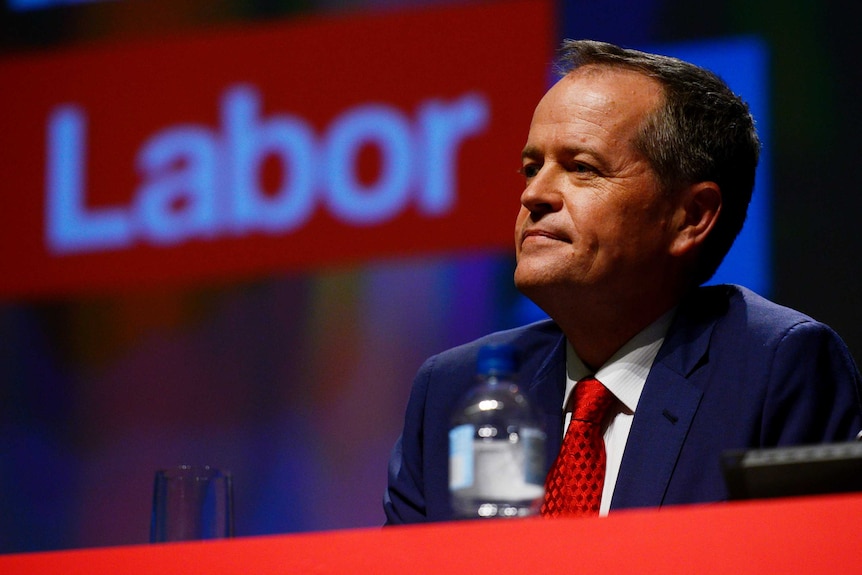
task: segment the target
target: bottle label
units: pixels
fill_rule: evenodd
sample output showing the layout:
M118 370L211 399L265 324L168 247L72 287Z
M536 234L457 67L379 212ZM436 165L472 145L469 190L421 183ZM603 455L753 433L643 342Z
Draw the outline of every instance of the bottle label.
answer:
M545 432L540 429L532 428L521 428L521 440L524 445L525 457L525 479L528 484L540 485L544 490L544 483L546 478L545 457L545 444L546 436Z
M492 500L527 500L543 496L543 485L541 481L537 484L529 481L528 463L530 458L524 443L517 444L504 441L486 441L478 440L474 442L475 460L475 497L486 498Z
M474 426L466 424L454 428L450 432L450 490L462 497L482 498L492 500L528 500L542 497L544 490L543 464L545 435L540 429L522 428L519 441L476 439Z
M473 440L475 432L474 426L470 424L464 424L449 430L449 444L450 448L449 459L449 481L451 490L459 490L471 487L474 482Z

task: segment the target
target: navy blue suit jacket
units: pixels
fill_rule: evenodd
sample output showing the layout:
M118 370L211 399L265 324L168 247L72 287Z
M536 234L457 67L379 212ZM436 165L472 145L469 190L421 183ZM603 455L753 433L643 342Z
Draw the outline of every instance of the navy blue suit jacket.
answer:
M648 376L632 423L611 505L615 509L720 501L728 498L720 464L721 453L727 449L809 444L852 440L862 427L862 380L846 346L834 330L800 313L773 303L742 287L725 285L697 289L681 304ZM427 359L416 376L408 404L403 432L392 452L384 504L388 524L452 519L448 488L448 423L454 404L475 382L476 355L480 347L491 342L510 342L520 350L522 364L517 377L543 414L548 435L546 465L550 466L560 449L563 420L562 404L565 387L565 338L554 322L548 320L493 334Z

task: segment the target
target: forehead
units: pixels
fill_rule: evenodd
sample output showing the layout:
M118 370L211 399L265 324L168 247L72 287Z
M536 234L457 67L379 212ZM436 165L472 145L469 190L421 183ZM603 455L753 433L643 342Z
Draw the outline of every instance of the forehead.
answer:
M616 132L628 132L637 129L647 114L655 109L663 99L662 86L658 81L634 70L589 65L574 70L559 80L545 95L539 103L534 113L533 124L590 128L597 131Z

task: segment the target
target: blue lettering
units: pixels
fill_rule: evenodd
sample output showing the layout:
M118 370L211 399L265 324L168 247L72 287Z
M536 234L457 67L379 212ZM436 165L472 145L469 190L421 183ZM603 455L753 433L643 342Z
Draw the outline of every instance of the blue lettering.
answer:
M116 249L130 245L133 239L130 215L118 207L87 211L85 204L84 191L86 167L86 132L84 112L75 106L60 106L49 116L47 129L46 200L46 242L50 251L59 254Z
M419 211L430 216L437 216L447 213L453 206L456 197L457 179L457 154L462 140L483 130L489 117L488 104L484 98L476 94L465 96L450 106L438 100L429 101L420 108L419 119L421 134L416 146L418 152L416 156L422 159L418 166L421 171L419 179L424 185L418 197Z
M228 179L231 185L232 227L239 234L254 230L283 234L300 226L311 216L314 206L315 166L314 134L309 126L300 119L284 115L274 116L263 122L258 122L259 96L255 90L248 88L234 88L226 94L223 105L226 148L230 155ZM273 194L265 194L260 185L259 172L264 159L271 154L277 156L283 164L285 176L279 189Z
M149 179L138 189L136 201L136 213L139 230L143 237L157 244L174 244L196 236L211 237L217 232L216 183L218 155L215 136L205 129L191 126L165 130L149 140L139 154L137 163L139 170Z
M411 140L409 123L404 116L391 108L370 105L360 107L343 115L332 124L327 141L325 162L328 168L325 172L328 184L327 203L334 214L349 223L364 225L376 224L390 219L404 208L408 195L411 172ZM381 174L376 183L368 186L362 185L355 176L356 157L362 146L374 143L381 149L382 161Z
M175 126L160 131L143 143L135 162L142 179L130 208L86 206L86 119L83 110L70 104L58 107L49 115L47 128L46 197L46 243L52 252L62 254L126 248L139 239L157 245L174 245L195 238L211 239L230 234L239 236L255 232L275 234L296 230L308 221L320 201L342 222L362 227L390 221L414 202L419 214L439 218L453 209L457 196L457 160L461 143L483 130L489 119L488 103L480 94L469 94L451 103L433 99L419 106L415 123L397 109L382 105L360 105L335 118L328 130L318 138L307 121L284 113L261 118L261 94L251 86L236 86L226 91L221 104L222 133L197 125ZM380 151L381 169L372 183L362 182L357 173L358 155L365 146L374 146ZM277 158L284 170L277 190L264 191L261 171L267 158Z

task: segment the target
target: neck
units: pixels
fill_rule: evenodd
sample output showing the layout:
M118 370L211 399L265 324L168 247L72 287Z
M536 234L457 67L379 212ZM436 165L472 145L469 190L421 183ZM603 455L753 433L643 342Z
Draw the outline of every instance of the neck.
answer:
M645 318L639 322L629 322L625 325L615 325L600 321L594 324L586 321L571 325L560 326L576 354L593 373L597 371L621 348L630 340L663 315L659 313L653 317ZM613 325L609 329L608 325Z
M578 356L591 370L596 371L603 365L627 342L678 304L680 297L660 299L642 299L627 304L619 301L605 303L573 298L567 300L580 302L565 308L558 306L545 309L549 316L555 320Z

